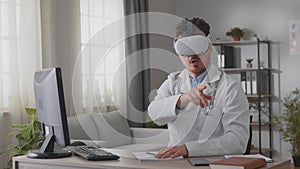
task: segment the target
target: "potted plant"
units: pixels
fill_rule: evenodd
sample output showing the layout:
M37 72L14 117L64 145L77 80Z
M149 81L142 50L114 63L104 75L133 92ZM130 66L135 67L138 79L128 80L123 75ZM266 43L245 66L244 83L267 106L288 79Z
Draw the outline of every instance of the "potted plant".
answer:
M247 63L246 67L248 68L252 68L253 64L252 66L252 61L255 59L252 58L248 58L246 59Z
M226 36L232 37L235 41L239 41L241 37L242 38L243 38L245 34L245 31L238 27L235 27L230 30L231 31L226 32Z
M10 160L7 164L6 168L12 168L12 157L21 155L25 155L29 150L34 149L38 149L42 146L44 139L42 132L40 123L36 114L36 109L32 108L26 108L26 112L29 116L29 123L27 124L21 124L15 125L17 124L12 124L10 128L15 129L9 133L6 137L7 139L13 137L11 136L15 136L17 143L13 144L10 144L7 149L9 152Z
M274 121L278 124L279 130L282 134L282 139L285 141L289 142L292 146L292 156L294 163L295 166L300 166L300 114L300 91L297 87L295 90L288 94L288 96L284 99L283 106L286 108L286 112L282 115L274 115Z

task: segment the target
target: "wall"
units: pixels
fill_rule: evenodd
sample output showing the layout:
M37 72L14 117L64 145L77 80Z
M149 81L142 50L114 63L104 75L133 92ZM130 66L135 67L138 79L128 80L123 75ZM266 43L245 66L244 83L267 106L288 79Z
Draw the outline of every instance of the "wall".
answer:
M212 36L214 38L224 38L226 31L235 26L246 28L256 33L262 39L266 38L279 42L272 45L272 66L282 72L278 74L273 79L275 86L274 85L275 103L274 112L279 113L285 109L279 104L280 100L296 87L300 87L300 78L295 78L295 72L300 72L300 67L296 65L300 64L300 56L291 56L288 51L289 39L289 21L294 20L300 20L300 1L290 0L262 0L258 1L240 0L228 0L224 1L218 0L203 1L195 0L175 0L175 13L172 9L170 14L175 14L180 17L186 17L190 18L195 16L203 18L208 21L211 26ZM275 131L273 136L274 142L274 148L283 156L290 156L289 145L281 142L280 135ZM159 11L164 11L163 8L170 9L170 6L174 6L174 1L164 1L159 5L157 5L158 2L154 0L154 2L150 1L150 5ZM158 57L149 58L151 63L157 62Z
M282 0L262 0L258 2L257 1L237 0L228 0L224 1L216 0L205 1L189 0L184 1L176 0L176 15L183 17L189 17L198 16L206 19L210 24L212 28L212 37L225 37L225 32L234 26L238 26L252 30L259 35L259 37L263 39L266 37L273 41L279 41L279 59L273 59L273 65L282 71L280 83L281 83L281 95L284 96L296 87L300 87L300 79L293 76L294 72L300 72L300 67L296 64L300 62L300 56L290 56L288 51L289 39L289 20L300 20L300 9L299 11L300 1L290 0L280 1Z

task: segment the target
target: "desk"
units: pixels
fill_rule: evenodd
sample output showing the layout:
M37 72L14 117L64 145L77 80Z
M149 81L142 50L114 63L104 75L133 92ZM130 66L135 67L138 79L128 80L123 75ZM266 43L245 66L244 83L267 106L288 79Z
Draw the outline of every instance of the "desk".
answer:
M194 168L203 169L207 169L211 168L207 166L203 167L199 167L191 166L187 159L168 161L143 161L141 162L133 158L126 157L122 157L118 160L110 161L88 161L77 156L72 155L72 157L57 159L31 159L24 156L13 157L13 168L16 169L80 169L108 169L106 168L113 169L133 169L137 168L142 169L184 169ZM291 164L290 160L275 160L275 163L267 163L267 166L261 169L273 168L271 169L291 169ZM213 161L221 159L223 157L209 157L205 159L208 159L209 161Z

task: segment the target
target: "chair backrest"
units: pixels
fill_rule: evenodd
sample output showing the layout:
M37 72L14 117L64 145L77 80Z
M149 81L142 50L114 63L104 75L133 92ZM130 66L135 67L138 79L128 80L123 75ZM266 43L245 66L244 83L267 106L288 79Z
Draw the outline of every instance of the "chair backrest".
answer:
M253 116L251 114L250 118L250 122L249 133L249 137L247 145L247 148L244 154L250 154L252 142L252 129L251 124Z
M112 147L130 144L132 143L132 139L130 130L128 122L126 118L121 115L118 111L112 111L114 112L102 113L92 113L91 116L94 122L96 128L98 132L100 140L104 141L107 143L104 147Z
M70 138L74 140L98 140L100 139L96 128L92 119L90 116L90 114L81 114L79 115L68 117L68 124L69 128Z
M114 111L107 113L94 113L82 114L68 118L69 126L70 138L73 140L84 140L97 141L97 142L101 141L101 147L108 147L106 148L124 145L131 144L133 140L131 134L128 122L126 118L122 116L118 111Z

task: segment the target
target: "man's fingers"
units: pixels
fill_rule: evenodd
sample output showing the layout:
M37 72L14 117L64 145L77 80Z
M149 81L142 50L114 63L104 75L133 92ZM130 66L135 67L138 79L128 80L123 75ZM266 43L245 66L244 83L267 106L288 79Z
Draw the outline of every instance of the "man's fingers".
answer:
M200 95L205 98L203 99L209 100L213 100L214 98L215 97L208 95L204 94Z
M202 92L205 88L206 89L207 86L203 85L199 85L201 86L197 86L197 89Z
M165 150L163 154L161 154L160 158L170 158L171 157L172 159L172 156L176 155L176 149L173 147L172 147L166 151Z
M164 157L172 147L168 147L168 148L163 149L159 151L155 157L158 158L166 158Z
M187 149L185 145L183 145L179 146L169 147L160 151L155 157L158 158L175 158L181 156L186 157L188 156L188 152Z
M185 96L185 100L186 98L188 102L192 102L193 104L198 105L202 108L208 105L208 101L214 99L214 97L203 93L203 90L207 88L207 86L201 85L202 86L198 86L191 89L190 92L186 93Z
M180 156L180 152L179 154L177 151L175 152L169 156L171 157L169 158L175 158Z

